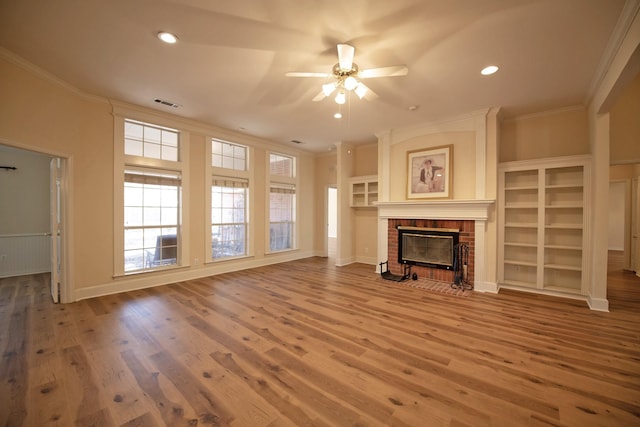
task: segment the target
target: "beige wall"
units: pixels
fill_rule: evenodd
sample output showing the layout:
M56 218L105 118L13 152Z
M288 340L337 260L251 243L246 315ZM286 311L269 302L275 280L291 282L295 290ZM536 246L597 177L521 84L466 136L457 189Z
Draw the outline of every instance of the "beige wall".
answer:
M4 149L0 146L0 166L16 167L16 170L8 170L0 169L0 235L43 233L50 231L49 214L49 157L21 150Z
M395 144L391 148L390 169L391 173L390 180L390 201L402 201L407 200L407 153L414 150L426 149L448 145L453 145L452 156L453 171L452 182L452 193L451 198L458 199L472 199L476 197L475 191L476 179L476 160L475 155L476 151L475 132L447 132L429 134L417 137Z
M373 208L359 208L353 210L355 218L355 230L354 247L356 259L360 262L371 264L376 264L377 244L377 209ZM361 145L355 147L355 164L354 175L359 176L378 175L378 148L377 143L373 144Z
M358 176L377 175L378 159L378 150L377 143L374 144L360 145L354 147L355 155L355 163L354 176Z
M638 74L628 87L623 90L611 109L610 114L610 160L611 164L630 162L640 162L640 74Z
M55 82L53 78L40 72L34 72L3 58L0 62L0 92L4 96L0 107L0 144L20 147L68 158L71 166L72 203L68 217L72 220L70 250L73 300L80 289L83 297L156 284L169 283L177 279L202 276L311 255L316 248L314 228L317 223L315 159L313 155L253 138L150 110L140 108L144 113L185 123L189 133L189 238L190 267L178 271L140 275L135 278L113 279L114 236L114 190L114 120L112 107L108 101L82 94L77 90ZM218 136L251 146L256 160L256 173L262 171L262 176L256 176L251 207L254 256L247 259L205 265L201 262L205 257L206 210L204 206L205 182L205 146L208 136ZM270 149L297 156L299 182L297 219L299 227L298 250L281 254L265 255L265 226L262 222L267 216L265 201L267 185L263 186L266 154ZM201 261L197 266L193 262L196 257Z
M569 109L532 115L504 121L501 126L499 162L504 162L520 160L540 159L563 156L586 154L590 154L589 138L588 114L584 108L578 107Z

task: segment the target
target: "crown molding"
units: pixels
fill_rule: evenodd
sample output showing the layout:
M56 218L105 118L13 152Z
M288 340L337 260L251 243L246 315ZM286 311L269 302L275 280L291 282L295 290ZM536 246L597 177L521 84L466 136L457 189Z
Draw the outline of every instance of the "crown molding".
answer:
M606 75L621 47L633 23L640 11L640 0L627 0L624 5L618 20L610 37L607 45L592 79L586 97L584 101L585 105L590 105L594 98Z
M10 63L17 66L34 75L44 80L68 91L86 100L101 103L108 103L107 99L102 97L87 93L78 88L30 62L5 48L0 46L0 58L5 60Z

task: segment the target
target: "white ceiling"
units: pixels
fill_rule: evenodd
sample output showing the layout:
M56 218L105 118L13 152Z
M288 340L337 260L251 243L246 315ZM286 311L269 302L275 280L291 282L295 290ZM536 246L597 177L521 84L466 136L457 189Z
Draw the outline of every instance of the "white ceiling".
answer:
M507 117L587 103L605 50L624 5L624 0L362 0L341 1L321 0L245 0L223 1L199 0L0 0L0 46L87 93L134 103L290 145L292 140L303 141L299 148L314 151L325 151L338 141L360 143L376 141L375 132L427 122L499 105ZM355 62L363 69L400 64L408 65L409 75L367 80L366 84L380 96L374 101L359 100L354 96L342 108L343 120L332 118L338 107L331 97L319 102L311 102L326 79L284 77L287 71L329 72L337 60L337 43L349 43L356 47ZM176 45L164 45L155 36L160 30L174 32L180 40ZM480 76L480 70L491 63L501 67L494 76ZM176 109L154 103L156 97L182 105Z

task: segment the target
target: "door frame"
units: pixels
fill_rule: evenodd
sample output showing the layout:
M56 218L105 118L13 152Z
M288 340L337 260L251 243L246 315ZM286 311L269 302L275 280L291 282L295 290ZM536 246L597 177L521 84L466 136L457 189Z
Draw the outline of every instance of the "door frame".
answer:
M324 193L325 197L324 198L325 203L324 204L324 256L329 257L329 194L332 189L336 191L336 211L335 215L336 227L337 227L338 216L337 211L337 206L339 202L338 192L337 185L333 184L330 184L326 186ZM336 249L338 244L339 238L337 231L336 234ZM334 256L336 255L334 252Z
M60 177L61 181L60 192L61 227L64 231L64 238L61 239L60 252L61 263L60 268L61 270L59 292L60 297L59 302L64 303L69 303L74 301L73 296L73 271L71 267L73 264L73 254L71 248L71 243L73 240L73 230L72 226L73 222L71 206L73 206L73 157L65 153L53 150L49 150L0 138L0 144L13 148L45 155L51 158L60 158L64 166L61 172ZM51 267L53 270L54 264L53 254L51 254Z

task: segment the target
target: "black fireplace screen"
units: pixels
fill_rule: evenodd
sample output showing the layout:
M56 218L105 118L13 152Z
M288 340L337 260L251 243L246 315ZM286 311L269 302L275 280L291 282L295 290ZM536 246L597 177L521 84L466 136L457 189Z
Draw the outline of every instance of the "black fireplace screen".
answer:
M454 263L454 248L458 243L459 230L449 229L439 229L412 227L404 227L398 227L399 234L398 255L398 262L402 264L406 264L426 266L451 270Z

